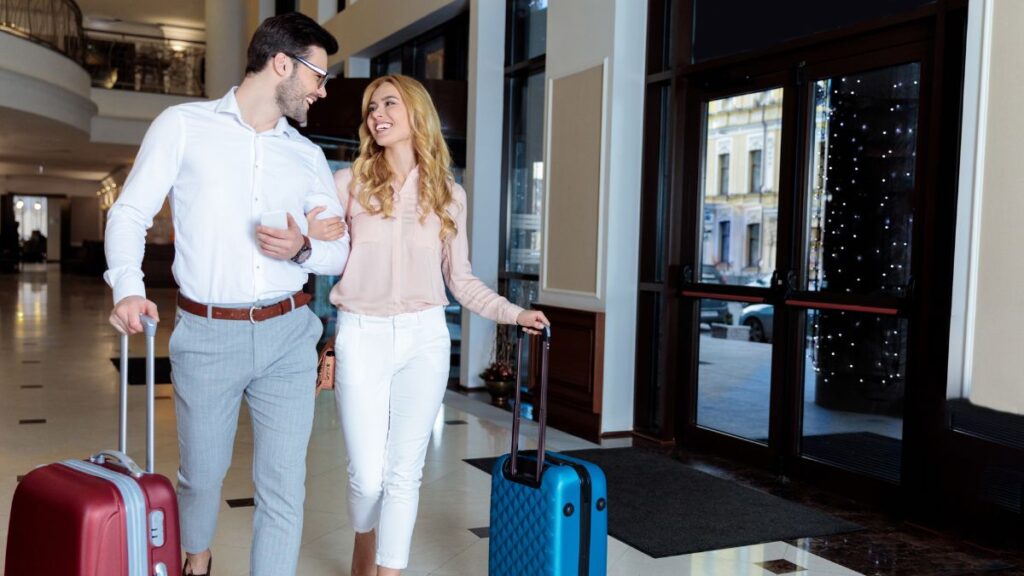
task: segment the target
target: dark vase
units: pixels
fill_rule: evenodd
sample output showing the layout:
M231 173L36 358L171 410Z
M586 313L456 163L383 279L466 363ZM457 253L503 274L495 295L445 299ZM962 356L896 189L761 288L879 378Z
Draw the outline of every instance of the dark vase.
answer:
M497 380L485 379L485 387L490 394L492 399L492 404L496 406L503 407L507 405L509 398L514 392L516 383L514 379Z

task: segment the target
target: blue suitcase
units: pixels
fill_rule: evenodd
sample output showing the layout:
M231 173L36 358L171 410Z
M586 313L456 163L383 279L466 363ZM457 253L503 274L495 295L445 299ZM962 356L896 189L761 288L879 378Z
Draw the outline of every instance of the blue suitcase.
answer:
M545 451L547 376L550 329L542 335L541 385L538 418L540 427L537 451L519 453L520 391L517 383L514 409L512 451L498 459L492 471L489 546L489 575L497 576L604 576L607 570L607 491L604 473L598 466L573 457ZM520 330L517 375L521 373L523 338Z

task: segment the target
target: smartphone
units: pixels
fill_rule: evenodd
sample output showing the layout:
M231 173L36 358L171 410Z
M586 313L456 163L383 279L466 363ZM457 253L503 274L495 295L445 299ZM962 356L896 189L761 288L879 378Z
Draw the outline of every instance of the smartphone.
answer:
M279 229L288 229L287 216L287 212L279 210L277 211L270 211L262 213L261 218L261 225L268 227Z

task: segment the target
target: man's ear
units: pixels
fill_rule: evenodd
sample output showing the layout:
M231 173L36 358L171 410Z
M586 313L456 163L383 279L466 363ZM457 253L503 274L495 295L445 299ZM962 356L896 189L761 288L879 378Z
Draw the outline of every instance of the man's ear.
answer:
M276 75L281 77L285 77L289 76L289 68L292 64L291 59L282 52L279 52L273 56L271 60L271 65Z

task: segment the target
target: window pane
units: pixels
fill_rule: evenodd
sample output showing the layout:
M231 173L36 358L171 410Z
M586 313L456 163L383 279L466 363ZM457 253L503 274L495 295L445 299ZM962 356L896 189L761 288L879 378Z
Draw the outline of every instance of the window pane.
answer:
M507 299L511 302L523 308L529 309L533 303L538 302L539 292L539 282L532 280L510 280L508 282L508 290Z
M512 0L512 23L510 40L511 44L508 64L513 64L530 59L545 53L546 49L546 32L547 0Z
M669 107L670 103L670 86L666 84L648 87L646 108L648 118L645 128L644 173L641 206L641 234L640 275L641 281L660 282L664 280L667 209L671 171Z
M807 268L807 290L838 293L904 295L910 278L913 215L912 194L914 189L920 64L912 63L854 75L819 80L814 86L815 126L813 138L812 174L809 179Z
M762 190L763 169L762 158L763 150L757 149L749 151L749 160L748 179L750 183L749 194L759 194Z
M730 158L730 154L719 154L718 164L719 168L719 194L723 196L728 195L729 191L730 181L729 162Z
M509 83L511 94L510 104L511 114L509 124L510 130L508 156L509 167L506 251L505 271L539 274L541 235L541 215L545 172L543 158L544 73L540 72L522 79L514 77Z
M897 482L900 478L900 460L906 374L907 320L896 317L827 310L809 310L806 314L806 341L802 452L805 456Z
M444 79L445 51L445 36L439 36L416 47L416 69L418 78L429 79Z
M702 279L709 276L723 283L734 285L762 285L775 269L779 188L779 146L781 142L781 129L783 89L776 89L733 96L707 102L705 109L702 172L703 205L702 248ZM713 271L710 275L703 273L708 267Z
M756 267L760 261L761 244L760 241L760 224L748 224L747 239L747 267Z
M772 307L764 304L748 306L743 303L703 298L700 302L701 328L699 346L697 425L766 444L769 432L769 418L772 356L771 331L773 322Z

